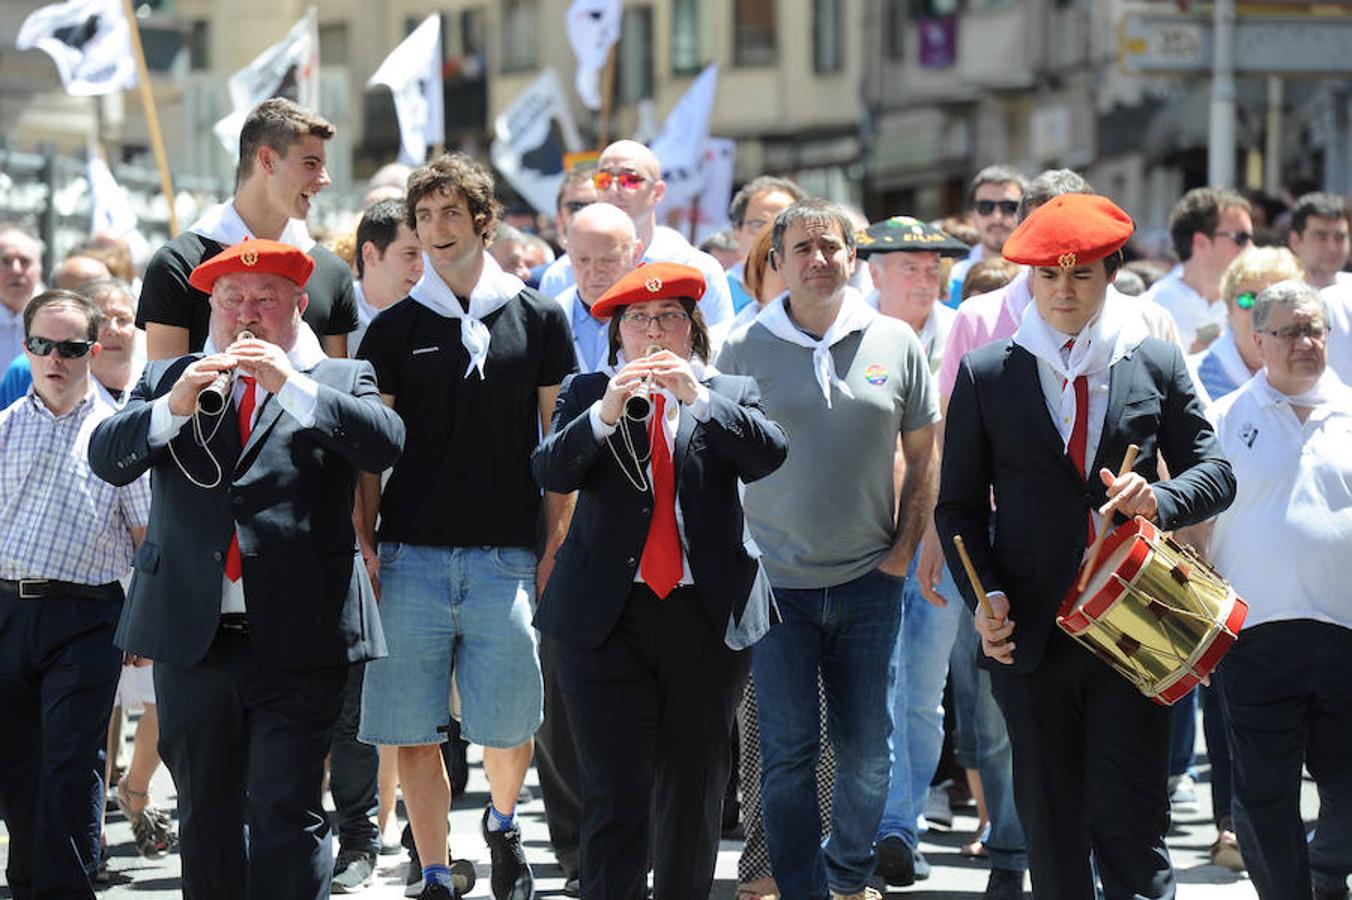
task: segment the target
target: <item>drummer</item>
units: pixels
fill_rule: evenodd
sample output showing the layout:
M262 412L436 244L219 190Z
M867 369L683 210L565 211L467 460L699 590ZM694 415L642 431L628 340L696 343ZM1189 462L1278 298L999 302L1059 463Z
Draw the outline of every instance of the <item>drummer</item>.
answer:
M1124 298L1107 296L1134 223L1118 206L1100 196L1067 193L1037 209L1008 237L1003 253L1012 262L1032 266L1030 303L1013 338L967 353L960 365L948 412L936 524L969 608L978 602L950 538L961 534L990 604L990 616L977 613L975 622L1013 747L1015 798L1027 835L1033 888L1039 900L1092 900L1095 896L1093 854L1106 899L1173 897L1176 886L1164 838L1168 825L1169 710L1145 698L1131 684L1054 626L1055 615L1097 530L1139 514L1166 530L1203 520L1230 505L1235 481L1209 426L1178 348L1148 336ZM1116 475L1130 444L1141 447L1131 472ZM1157 482L1157 456L1165 457L1175 478Z

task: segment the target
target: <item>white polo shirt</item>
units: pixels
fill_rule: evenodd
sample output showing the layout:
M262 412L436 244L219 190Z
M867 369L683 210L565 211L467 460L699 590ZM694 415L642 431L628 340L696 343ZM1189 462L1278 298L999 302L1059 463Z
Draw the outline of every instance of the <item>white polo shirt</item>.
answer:
M1271 621L1309 619L1352 628L1352 580L1347 569L1352 558L1352 389L1331 377L1333 399L1315 408L1301 424L1285 396L1273 389L1262 371L1213 406L1219 442L1234 469L1238 489L1232 506L1217 518L1211 541L1211 561L1250 606L1245 628Z
M1142 296L1146 300L1153 300L1171 314L1177 326L1179 342L1186 353L1190 352L1199 330L1208 325L1218 326L1223 331L1227 321L1227 306L1220 298L1213 301L1199 294L1183 280L1181 269L1160 279Z
M1352 385L1352 280L1341 280L1319 292L1328 307L1330 319L1329 324L1330 330L1327 347L1327 365L1347 384Z

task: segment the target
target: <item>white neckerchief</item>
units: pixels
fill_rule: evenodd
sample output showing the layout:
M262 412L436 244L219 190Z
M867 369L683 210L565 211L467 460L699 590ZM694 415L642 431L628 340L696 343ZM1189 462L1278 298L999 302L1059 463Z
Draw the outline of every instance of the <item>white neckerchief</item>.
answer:
M837 376L831 347L851 334L866 329L880 314L869 306L858 291L847 285L842 290L842 302L835 321L820 339L815 339L803 332L792 320L784 303L789 299L787 292L772 300L755 318L778 338L812 350L812 361L815 377L822 391L828 409L832 408L831 389L833 385L845 396L853 398L852 392L845 381Z
M469 356L469 363L463 377L468 378L471 371L478 369L481 380L485 378L485 365L491 336L482 319L501 308L525 288L525 284L518 278L503 271L491 255L484 251L482 272L470 295L468 314L454 293L437 272L428 256L424 253L424 274L410 292L410 297L439 315L461 320L461 341Z
M1074 383L1079 376L1105 371L1149 336L1139 316L1124 315L1123 303L1110 293L1105 299L1101 312L1076 335L1063 335L1052 328L1041 315L1035 302L1030 303L1024 311L1020 327L1013 337L1013 341L1050 366L1063 380L1060 401L1060 416L1067 421L1075 422L1078 414ZM1067 359L1063 361L1062 351L1067 340L1072 337L1076 340ZM1068 430L1063 437L1063 449L1067 449L1072 431Z
M235 244L247 238L256 237L245 223L232 202L226 202L209 208L189 227L189 231L227 246ZM308 253L317 242L310 236L305 221L297 219L289 219L282 233L277 240Z
M298 372L307 372L328 357L318 339L307 323L301 321L298 326L295 342L287 352L288 359ZM211 355L221 352L215 345L212 337L208 335L202 351L204 355Z
M1253 377L1254 391L1269 404L1284 403L1294 406L1313 409L1347 396L1347 387L1332 370L1326 367L1320 378L1311 389L1296 395L1288 395L1275 388L1267 379L1265 369L1261 369Z

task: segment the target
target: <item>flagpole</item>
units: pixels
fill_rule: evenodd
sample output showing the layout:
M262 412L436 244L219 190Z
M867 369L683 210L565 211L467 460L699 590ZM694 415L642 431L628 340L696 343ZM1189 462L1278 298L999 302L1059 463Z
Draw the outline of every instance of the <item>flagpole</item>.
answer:
M161 189L166 201L168 230L171 238L179 234L179 229L175 206L175 195L163 139L144 54L138 23L133 6L132 0L123 0L124 14L127 19L137 68L140 93L161 184Z
M598 136L597 147L598 152L603 151L609 142L610 121L615 72L618 40L610 48L602 81L602 98L601 129Z

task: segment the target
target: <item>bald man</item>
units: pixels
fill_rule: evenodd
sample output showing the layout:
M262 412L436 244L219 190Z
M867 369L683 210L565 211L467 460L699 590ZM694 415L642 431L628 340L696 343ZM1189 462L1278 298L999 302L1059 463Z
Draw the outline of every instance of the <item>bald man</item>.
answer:
M105 263L92 257L75 254L68 257L56 266L52 273L52 286L59 289L72 291L89 282L112 277Z
M590 314L591 305L622 276L633 269L641 258L644 247L632 220L624 210L608 202L596 202L573 215L567 234L572 277L576 280L556 297L570 318L579 371L594 372L608 364L608 327Z
M662 180L660 161L648 147L632 140L620 140L606 147L599 158L593 179L599 201L618 207L628 215L643 246L641 261L646 262L674 262L698 268L705 277L707 289L699 305L709 326L733 316L732 296L726 273L716 259L694 247L674 230L657 224L656 211L666 191L666 183ZM565 290L575 283L570 247L570 253L560 258L543 273L540 284L540 291L561 300Z

